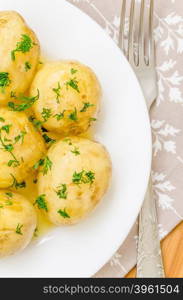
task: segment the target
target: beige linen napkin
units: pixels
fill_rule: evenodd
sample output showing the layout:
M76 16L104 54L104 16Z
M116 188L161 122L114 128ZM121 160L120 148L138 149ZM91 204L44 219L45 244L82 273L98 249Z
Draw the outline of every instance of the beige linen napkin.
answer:
M179 0L155 0L155 11L154 15L155 19L155 33L157 57L157 71L158 77L159 95L151 110L151 119L153 138L153 169L152 173L155 199L157 202L159 222L159 234L161 239L165 237L183 218L183 1ZM112 38L116 43L118 40L119 26L120 20L119 18L122 0L66 0L77 6L97 21ZM99 277L123 277L136 263L136 248L138 236L138 223L136 222L125 242L106 265L94 276Z

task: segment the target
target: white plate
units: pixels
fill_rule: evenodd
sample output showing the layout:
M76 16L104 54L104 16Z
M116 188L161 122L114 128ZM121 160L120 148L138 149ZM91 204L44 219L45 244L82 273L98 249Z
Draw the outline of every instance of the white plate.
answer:
M92 67L98 76L103 88L103 105L97 128L96 138L107 146L112 158L113 166L113 175L112 186L103 201L89 217L76 226L56 228L41 239L36 245L32 244L20 254L4 259L0 261L0 277L89 277L95 274L111 257L124 241L137 216L141 206L147 184L151 161L151 138L149 121L144 99L140 88L135 76L128 63L114 43L94 21L70 4L62 0L1 0L0 10L16 10L22 14L38 35L46 56L58 59L76 59Z

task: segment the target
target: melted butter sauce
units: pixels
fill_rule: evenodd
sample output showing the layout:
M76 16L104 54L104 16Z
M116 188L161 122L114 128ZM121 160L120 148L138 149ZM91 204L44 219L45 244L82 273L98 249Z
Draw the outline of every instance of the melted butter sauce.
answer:
M37 184L34 183L33 181L34 181L36 177L35 175L36 174L32 175L24 181L26 181L26 188L20 190L19 188L18 193L19 193L24 196L33 204L35 203L36 199L39 195L38 194ZM37 214L37 226L35 234L35 238L43 235L55 226L46 218L46 217L42 211L35 206L35 207Z

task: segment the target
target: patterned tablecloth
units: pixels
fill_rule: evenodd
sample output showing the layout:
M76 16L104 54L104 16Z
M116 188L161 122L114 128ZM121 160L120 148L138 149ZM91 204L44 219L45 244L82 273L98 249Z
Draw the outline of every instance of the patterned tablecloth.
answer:
M154 14L155 20L155 27L154 31L156 43L158 84L159 88L159 95L150 112L153 137L153 168L152 173L154 188L154 195L157 202L159 222L159 234L161 239L165 237L183 218L183 0L155 0L155 10ZM117 43L118 41L120 18L119 19L122 0L69 0L67 1L77 6L96 20L113 39ZM138 236L138 223L136 222L125 242L106 265L96 274L96 277L122 277L136 264L136 248ZM126 19L126 25L128 28L128 19Z

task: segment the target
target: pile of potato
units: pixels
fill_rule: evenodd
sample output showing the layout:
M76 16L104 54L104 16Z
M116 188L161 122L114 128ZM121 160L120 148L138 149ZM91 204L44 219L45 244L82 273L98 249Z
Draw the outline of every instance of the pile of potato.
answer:
M111 163L109 155L105 148L100 143L81 137L95 121L100 106L101 88L97 77L90 68L76 61L55 61L44 63L40 62L40 45L35 33L28 27L24 20L16 11L1 11L0 17L0 147L0 257L10 255L25 248L31 240L37 227L37 210L41 211L54 225L72 224L77 223L96 207L108 188L111 175ZM26 188L26 179L34 173L34 182L38 189L38 196L33 203L20 194L18 190Z

